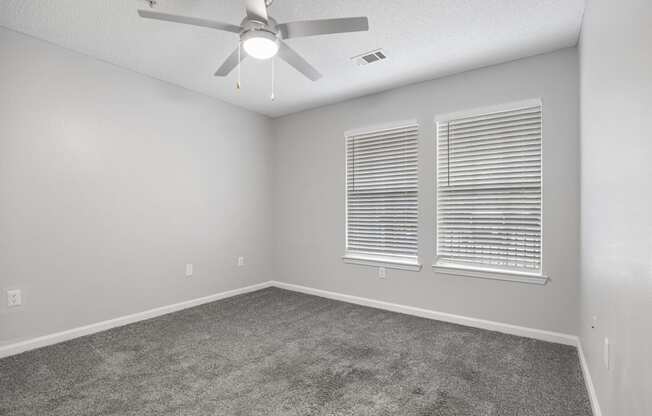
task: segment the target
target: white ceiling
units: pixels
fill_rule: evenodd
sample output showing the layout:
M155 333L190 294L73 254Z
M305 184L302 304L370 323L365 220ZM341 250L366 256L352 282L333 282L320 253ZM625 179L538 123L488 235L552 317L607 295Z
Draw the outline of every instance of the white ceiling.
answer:
M585 0L275 0L269 13L279 22L308 19L362 16L369 16L370 32L292 39L287 41L325 76L317 82L309 81L282 61L276 61L276 101L269 100L271 88L271 62L248 59L242 65L242 90L236 91L236 70L227 78L213 77L214 72L237 44L237 35L208 29L142 19L137 16L136 9L148 7L144 0L0 0L0 25L223 100L254 111L274 117L419 81L572 46L577 43ZM239 24L245 13L239 0L158 0L157 11L195 16ZM389 58L381 63L359 67L350 61L350 57L382 46Z

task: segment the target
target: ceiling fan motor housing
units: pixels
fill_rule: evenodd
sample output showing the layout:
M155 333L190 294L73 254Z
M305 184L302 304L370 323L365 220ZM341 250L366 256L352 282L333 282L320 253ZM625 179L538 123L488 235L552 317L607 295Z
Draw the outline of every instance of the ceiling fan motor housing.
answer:
M241 24L242 30L240 33L240 37L244 36L247 32L265 31L270 33L277 37L278 37L279 31L277 27L277 23L274 18L269 17L267 22L260 21L249 17L245 17Z

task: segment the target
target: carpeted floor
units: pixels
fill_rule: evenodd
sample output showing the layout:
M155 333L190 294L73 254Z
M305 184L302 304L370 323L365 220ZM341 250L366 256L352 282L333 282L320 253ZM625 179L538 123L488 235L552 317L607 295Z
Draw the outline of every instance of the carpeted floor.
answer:
M0 415L219 415L388 415L451 416L455 415L554 416L589 416L591 412L575 348L388 312L277 289L269 288L63 343L0 360Z

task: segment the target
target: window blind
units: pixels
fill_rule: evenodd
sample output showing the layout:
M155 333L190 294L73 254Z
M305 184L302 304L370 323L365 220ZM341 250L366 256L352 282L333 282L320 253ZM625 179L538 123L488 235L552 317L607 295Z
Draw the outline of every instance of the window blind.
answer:
M396 260L416 261L417 255L418 200L418 126L414 124L390 128L346 136L346 249L347 255L379 256Z
M483 114L440 120L437 124L437 172L436 237L437 263L462 267L468 266L509 271L519 271L539 274L541 270L542 220L542 113L541 103Z

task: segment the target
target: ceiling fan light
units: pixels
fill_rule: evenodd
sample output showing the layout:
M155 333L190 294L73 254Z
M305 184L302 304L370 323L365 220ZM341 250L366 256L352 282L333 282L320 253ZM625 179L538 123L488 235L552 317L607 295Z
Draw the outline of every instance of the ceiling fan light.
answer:
M266 31L254 31L246 33L243 37L243 47L246 53L253 58L262 60L271 58L277 54L279 47L278 40L274 34Z

